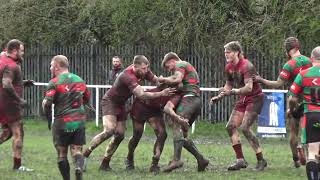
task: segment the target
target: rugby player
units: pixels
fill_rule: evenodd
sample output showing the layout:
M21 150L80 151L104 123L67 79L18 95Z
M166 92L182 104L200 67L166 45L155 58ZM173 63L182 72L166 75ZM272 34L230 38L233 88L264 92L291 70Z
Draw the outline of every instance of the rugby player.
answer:
M313 66L300 72L296 77L293 83L290 88L289 94L289 109L290 113L294 112L300 102L298 95L303 94L303 106L304 112L303 119L301 124L302 132L301 144L307 144L307 156L306 171L308 179L313 180L318 180L319 153L320 141L320 72L320 46L319 46L312 50L311 57L313 60ZM298 121L300 119L295 119Z
M90 94L84 81L78 75L68 72L69 63L67 57L61 55L53 56L50 69L53 78L49 82L42 105L43 111L47 116L51 116L51 105L54 104L54 122L52 128L53 142L58 154L58 168L64 180L70 180L70 168L67 156L68 154L68 149L70 146L71 155L74 161L75 167L75 175L77 180L82 180L82 169L84 161L84 158L82 154L82 147L85 143L85 127L86 113L83 105L89 103ZM51 124L49 121L49 129Z
M236 161L229 166L227 170L239 170L248 166L248 164L244 157L242 150L242 147L239 134L237 130L239 128L242 132L255 152L257 160L258 161L255 169L261 171L267 166L267 161L263 158L263 154L257 138L251 129L252 124L256 121L262 108L264 95L260 86L257 82L253 82L252 77L256 72L254 67L251 62L243 57L242 47L238 41L234 41L227 43L224 47L225 51L224 51L227 63L225 67L226 83L222 90L218 96L212 97L211 102L213 103L219 100L225 96L234 95L239 95L240 97L238 101L237 101L226 126L227 131L231 139L232 145L236 155ZM239 89L232 89L238 85Z
M290 86L299 72L312 66L312 62L307 56L301 55L300 50L300 44L297 38L293 37L289 37L284 41L284 45L287 55L289 59L283 66L279 75L276 81L267 80L262 78L259 76L255 76L255 81L260 82L266 85L271 88L279 88L286 85ZM287 111L287 115L290 131L290 146L292 153L292 157L294 165L297 168L301 166L301 162L299 160L299 154L297 150L298 143L299 125L299 120L303 115L302 98L300 95L300 100L298 104L299 108L295 108L295 112Z

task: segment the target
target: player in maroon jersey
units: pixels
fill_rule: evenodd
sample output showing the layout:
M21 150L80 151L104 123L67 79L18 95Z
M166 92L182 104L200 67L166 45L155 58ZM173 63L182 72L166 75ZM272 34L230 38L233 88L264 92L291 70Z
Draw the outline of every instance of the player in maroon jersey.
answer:
M150 100L146 100L135 98L132 107L130 115L131 115L133 127L133 135L130 139L128 146L128 153L126 163L126 169L134 169L134 152L140 140L144 130L144 126L147 121L151 127L152 127L155 133L157 138L154 145L153 151L152 164L151 162L150 172L159 172L160 168L158 164L164 145L167 136L162 110L169 100L174 106L171 112L174 112L174 108L178 103L181 97L180 93L172 96L162 97ZM161 91L161 88L154 88L146 91L150 92L157 92ZM177 114L174 113L169 115L175 119L180 119Z
M145 92L143 88L137 83L144 79L157 84L157 78L149 69L149 60L145 56L141 55L134 56L133 64L126 68L116 79L111 89L108 90L103 97L102 101L103 121L104 130L99 134L94 137L91 142L89 147L85 150L84 155L85 157L89 157L90 153L98 146L103 142L112 136L113 138L107 149L99 169L107 171L111 169L109 164L112 156L120 143L124 139L124 135L126 128L126 118L125 104L128 99L133 95L138 98L145 99L153 99L162 96L170 96L174 94L175 90L171 88L167 88L159 92Z
M225 69L226 79L226 83L219 95L212 98L211 101L214 102L220 100L222 97L232 95L239 95L240 99L236 103L228 122L226 128L231 139L232 145L236 155L236 161L228 167L228 170L239 170L248 166L243 154L239 134L237 130L239 128L242 132L255 152L257 160L256 170L262 171L267 166L267 162L263 157L262 150L256 137L251 128L252 124L256 121L262 108L264 95L260 86L257 82L253 82L252 77L256 72L254 67L251 62L244 58L242 54L242 47L238 41L233 41L228 43L224 46L225 50L225 55L227 62ZM239 89L232 89L238 85Z
M307 176L309 180L318 180L319 168L320 132L320 73L320 46L319 46L312 50L311 57L313 60L313 66L300 72L295 79L293 83L290 88L288 100L289 108L290 112L293 112L299 102L298 95L303 95L303 103L304 115L301 124L302 131L301 135L301 143L306 144L307 150L307 157L306 170Z
M312 61L307 56L301 55L300 50L300 44L297 38L293 37L290 37L285 40L284 45L287 55L289 59L283 66L279 75L278 79L275 81L264 79L259 76L255 76L255 81L260 82L266 85L271 88L279 88L286 84L289 88L290 87L298 73L305 69L306 69L312 66ZM300 102L296 105L300 108L295 108L294 112L287 111L287 115L290 129L290 147L292 152L292 156L294 164L294 166L298 168L301 164L300 165L299 157L297 149L298 144L299 124L299 120L303 115L303 109L302 105L300 105L302 101L302 97L300 95Z
M23 171L31 171L33 170L21 165L21 160L23 145L23 141L24 133L22 119L22 110L25 105L26 107L26 101L22 98L23 90L23 84L21 67L20 66L23 59L22 57L24 54L24 46L22 42L16 39L8 41L7 45L6 52L0 56L0 76L1 80L0 93L0 123L2 127L3 131L0 137L0 144L4 142L13 137L13 159L14 163L13 168L14 170Z

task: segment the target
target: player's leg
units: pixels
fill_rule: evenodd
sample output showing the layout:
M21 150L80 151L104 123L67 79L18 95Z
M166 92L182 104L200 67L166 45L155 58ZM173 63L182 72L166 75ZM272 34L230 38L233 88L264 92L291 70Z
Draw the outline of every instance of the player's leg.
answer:
M112 157L113 155L124 138L124 136L126 128L126 119L124 119L117 122L115 130L114 135L106 150L104 157L100 166L100 170L104 170L107 171L111 170L110 165L109 166Z
M71 156L73 157L75 168L75 174L76 180L82 180L82 168L84 164L84 158L82 154L82 145L77 145L74 144L70 145Z
M126 167L127 170L131 170L134 169L134 152L142 136L144 129L144 124L146 123L139 121L133 117L132 118L133 134L128 143L128 151L127 158L125 163Z
M184 108L181 112L178 108L177 113L188 121L189 125L192 125L196 119L200 114L201 108L201 100L199 97L191 96L193 97L188 97L183 99L182 103L184 104ZM185 140L183 147L195 157L197 161L198 167L198 171L204 171L207 166L208 166L209 162L200 152L194 143L189 137L188 139L188 131L189 129L182 128Z
M89 157L92 151L97 147L103 142L115 134L115 132L117 124L117 119L116 115L107 115L103 116L103 131L97 135L91 140L90 145L84 152L83 154L85 158Z
M12 146L13 150L14 162L13 169L14 169L18 170L21 166L21 158L23 146L23 140L24 136L23 123L20 121L15 121L11 123L10 122L9 126L11 130L13 137L13 142ZM23 167L22 169L24 169Z
M12 136L12 132L10 128L6 123L5 125L3 125L1 126L2 132L0 136L0 144L4 143L5 142L11 138Z
M295 167L297 168L301 166L301 164L299 160L298 151L297 146L298 148L299 140L299 120L293 117L291 116L293 115L289 115L288 121L290 130L289 142L291 151L292 153L292 159Z
M319 171L318 166L319 164L319 160L314 157L319 157L319 150L320 142L315 142L313 143L308 143L308 153L306 166L306 170L307 176L309 180L318 180L319 175Z
M70 166L67 158L68 150L68 146L56 145L55 146L58 156L58 167L61 174L63 178L63 180L70 180ZM61 133L59 136L62 135Z
M267 162L266 161L263 157L263 153L261 148L259 144L258 138L255 135L251 129L252 124L257 120L258 116L259 115L255 112L252 112L246 111L244 116L243 121L240 127L244 135L255 152L257 160L257 163L256 170L262 171L267 166Z
M240 127L244 135L255 152L257 160L256 170L262 171L267 165L267 161L263 158L263 154L257 138L251 129L252 124L258 119L258 114L261 112L263 104L264 95L260 95L253 98L247 98L245 102L244 103L246 106L246 108L242 123Z
M320 113L318 112L309 112L305 114L303 118L302 128L302 143L306 143L308 148L307 152L307 156L306 171L308 179L318 179L319 175L319 170L318 168L319 164L319 160L320 132L320 125L319 127L320 122L319 117L320 117Z
M162 153L167 136L166 130L165 127L165 123L162 116L160 115L158 116L152 117L148 120L151 127L153 128L157 138L154 145L153 151L152 164L151 162L150 172L159 172L160 170L160 168L158 164Z
M73 157L75 168L75 172L76 180L82 180L82 175L84 163L84 157L82 153L82 150L83 146L86 142L85 134L85 130L84 128L82 129L78 129L77 131L73 132L73 136L70 143L71 144L70 147L71 156Z
M234 108L231 114L228 122L226 126L226 129L228 133L231 140L232 146L234 151L236 155L236 161L229 166L228 169L229 170L239 170L242 168L246 168L248 165L249 164L245 161L242 149L242 145L240 141L240 137L238 132L237 129L240 125L243 119L244 115L244 111L240 111L236 109L240 109L236 106L235 110Z

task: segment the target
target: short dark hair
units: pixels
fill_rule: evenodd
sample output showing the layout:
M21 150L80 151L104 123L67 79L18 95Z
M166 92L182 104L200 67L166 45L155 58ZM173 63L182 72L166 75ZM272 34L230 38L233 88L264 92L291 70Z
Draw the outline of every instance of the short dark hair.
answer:
M53 61L57 63L57 65L58 63L60 67L64 68L68 68L69 66L69 61L66 56L62 55L57 55L53 57L52 60Z
M149 65L150 63L148 59L143 55L136 55L135 57L134 55L133 64L136 65L140 65L144 63L144 64Z
M181 60L177 54L173 52L170 52L166 54L163 59L161 65L163 67L165 67L165 65L167 62L168 61L172 59L175 59L177 61Z
M122 63L123 60L121 56L113 56L112 59L119 59Z
M300 43L298 39L294 37L288 37L284 42L284 46L287 53L289 53L289 51L295 48L298 49L300 49Z
M19 50L21 45L23 45L23 44L20 40L16 39L14 39L10 40L7 44L7 52L10 53L14 50Z
M224 45L224 48L229 50L233 52L240 52L240 54L243 53L242 47L239 41L232 41Z

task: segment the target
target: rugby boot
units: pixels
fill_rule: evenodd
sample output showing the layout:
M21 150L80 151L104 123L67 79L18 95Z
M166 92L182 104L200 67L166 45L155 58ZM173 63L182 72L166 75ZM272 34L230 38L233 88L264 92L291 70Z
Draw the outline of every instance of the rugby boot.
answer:
M267 161L264 159L258 161L256 166L255 169L255 170L259 171L263 171L266 166L267 168Z
M28 168L24 166L21 166L17 169L15 169L16 171L21 172L31 172L35 170Z
M168 166L164 168L163 172L169 173L170 172L174 170L182 167L183 166L183 162L180 160L176 161L178 160L174 160L170 161Z
M302 165L306 165L306 159L303 147L300 145L297 147L298 157L301 164Z
M101 163L100 168L99 166L99 170L104 171L111 171L112 169L109 164L111 159L106 157L105 157Z
M294 166L295 168L299 168L301 165L300 161L293 161Z
M127 159L125 162L126 170L131 170L135 169L134 162L135 161Z
M204 171L207 166L208 166L209 162L208 160L203 157L203 156L199 151L195 145L192 140L188 139L189 140L186 140L183 146L186 150L192 154L197 160L198 166L198 171Z
M152 163L150 168L149 171L154 173L158 173L160 170L160 168L158 164L159 160L160 159L156 157L152 157Z
M236 159L238 160L234 161L234 163L229 166L228 169L229 171L240 170L242 168L247 168L248 164L245 160L246 159Z
M83 180L82 175L82 170L78 168L77 170L76 168L75 174L76 180Z

